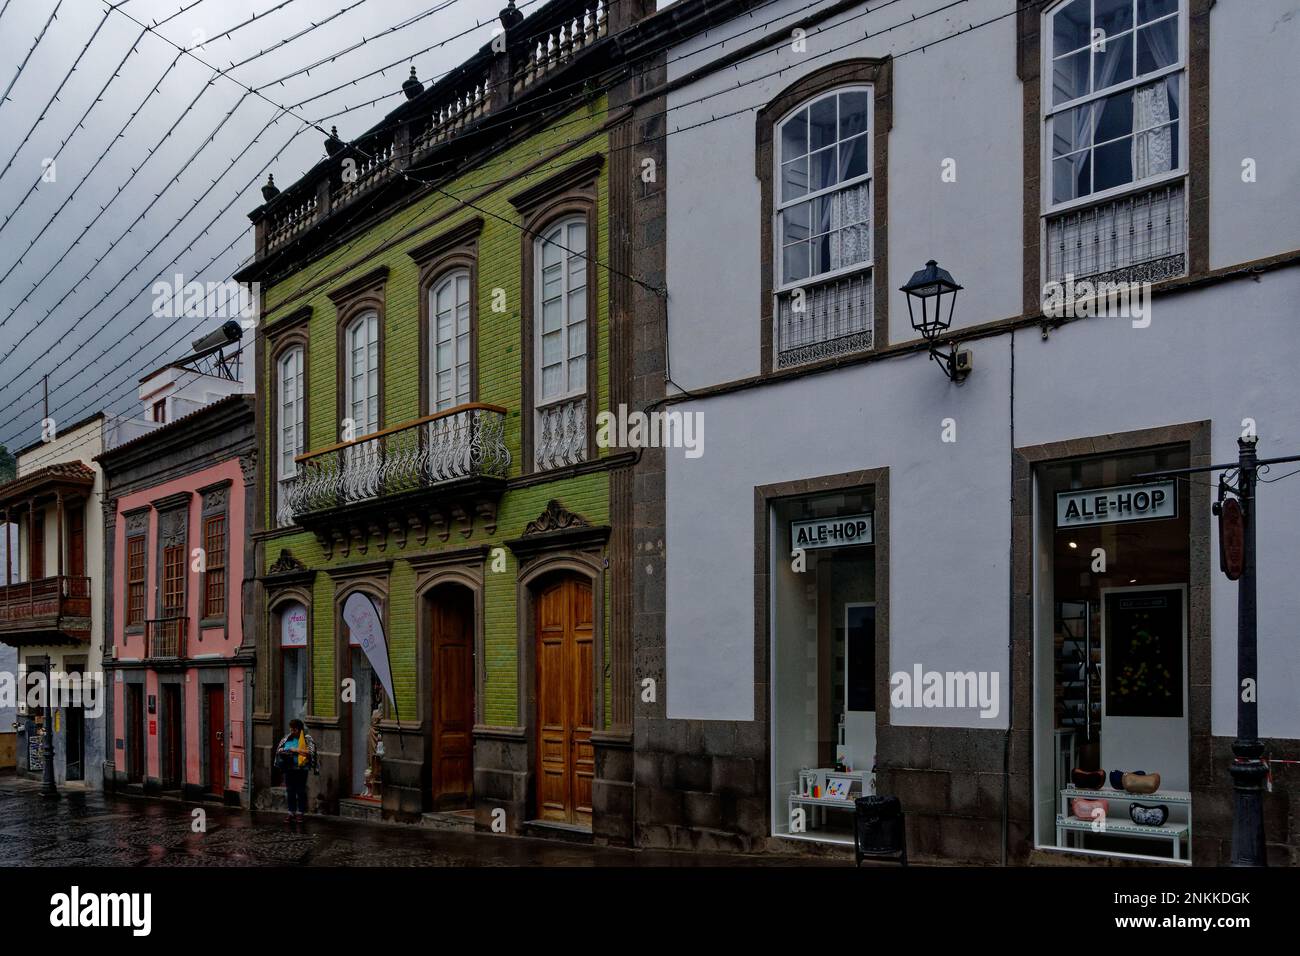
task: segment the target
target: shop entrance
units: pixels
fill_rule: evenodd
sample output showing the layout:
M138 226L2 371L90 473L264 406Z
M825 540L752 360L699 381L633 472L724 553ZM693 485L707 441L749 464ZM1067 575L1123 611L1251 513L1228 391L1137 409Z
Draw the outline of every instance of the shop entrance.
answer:
M1135 474L1188 466L1187 446L1172 446L1115 456L1074 459L1037 466L1036 598L1038 621L1035 658L1037 831L1039 844L1098 853L1188 860L1192 821L1189 774L1188 589L1191 565L1189 491L1187 481L1142 482Z
M431 602L431 694L432 766L431 795L433 810L466 808L471 805L473 769L474 677L474 595L470 589L456 585L444 585L432 591Z
M566 574L546 582L536 594L537 815L542 820L591 827L594 750L590 740L594 722L593 655L594 649L593 590L588 579Z
M351 707L350 736L351 791L353 795L367 797L376 796L377 786L371 786L371 764L374 747L371 732L378 733L376 708L382 700L382 691L377 686L378 680L363 649L358 644L350 644L350 675L354 680L356 698Z
M770 629L772 700L772 811L774 835L850 844L855 797L873 793L876 738L876 549L874 545L874 494L866 489L780 500L771 505L769 522L771 564Z

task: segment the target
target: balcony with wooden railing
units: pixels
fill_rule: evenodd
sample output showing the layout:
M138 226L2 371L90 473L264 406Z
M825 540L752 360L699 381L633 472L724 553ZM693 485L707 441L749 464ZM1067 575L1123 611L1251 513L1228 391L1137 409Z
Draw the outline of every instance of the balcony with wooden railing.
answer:
M298 524L313 530L328 549L340 544L347 550L355 544L364 552L372 535L380 535L384 547L390 531L403 541L410 530L426 538L430 528L445 538L453 522L472 522L476 514L495 525L495 501L499 498L512 459L505 438L507 408L472 402L297 457L297 475L278 484L277 522L282 526Z
M0 642L17 646L23 644L72 642L89 639L91 610L90 577L62 575L0 586Z
M188 618L180 613L156 619L145 620L145 657L150 660L183 660L187 654L186 638L188 627Z
M551 0L526 17L514 9L502 12L506 43L493 42L426 88L414 76L403 86L409 101L375 127L348 142L331 134L325 145L329 158L282 192L269 181L263 192L266 202L250 215L257 228L257 256L260 260L288 246L363 196L373 198L380 188L403 178L402 172L430 167L411 180L413 186L446 166L446 161L433 155L481 126L508 127L512 110L527 113L559 106L572 101L572 91L562 96L559 75L597 48L611 35L611 14L619 15L613 0ZM483 134L500 136L507 131L501 128Z

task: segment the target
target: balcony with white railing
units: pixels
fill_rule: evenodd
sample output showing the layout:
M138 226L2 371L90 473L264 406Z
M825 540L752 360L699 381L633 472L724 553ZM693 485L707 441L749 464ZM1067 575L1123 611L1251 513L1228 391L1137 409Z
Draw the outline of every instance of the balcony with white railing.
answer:
M409 528L421 528L432 521L445 521L446 516L488 512L488 500L500 495L512 459L505 439L506 408L472 402L296 458L298 474L277 484L277 525L302 524L333 541L350 540L391 529L403 536Z
M1082 208L1046 217L1046 282L1065 282L1068 277L1093 281L1156 282L1185 274L1187 267L1187 237L1185 184L1180 180Z
M536 428L534 442L534 463L537 471L546 471L577 464L588 459L588 427L587 400L585 395L553 402L538 407L536 414Z

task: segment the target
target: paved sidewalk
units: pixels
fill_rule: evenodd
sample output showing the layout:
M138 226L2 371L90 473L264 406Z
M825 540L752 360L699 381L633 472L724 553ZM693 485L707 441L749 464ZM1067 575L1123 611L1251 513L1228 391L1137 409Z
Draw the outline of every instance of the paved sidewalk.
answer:
M286 824L281 814L205 805L207 832L192 832L194 803L112 796L67 788L56 802L40 797L38 784L8 775L0 777L0 866L319 866L326 867L387 866L477 867L482 866L795 866L843 865L845 861L763 854L746 856L634 850L576 845L544 840L378 824L313 815L302 824Z

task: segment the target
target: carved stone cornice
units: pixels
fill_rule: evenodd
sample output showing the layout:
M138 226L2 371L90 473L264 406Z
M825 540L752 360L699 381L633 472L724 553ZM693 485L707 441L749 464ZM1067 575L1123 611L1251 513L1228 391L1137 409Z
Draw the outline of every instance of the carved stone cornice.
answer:
M279 575L304 572L309 570L306 564L296 558L286 549L282 548L276 561L271 564L267 571L267 575Z
M252 449L245 455L240 456L239 463L245 486L250 487L253 483L256 477L257 461L257 449Z
M590 527L589 522L581 515L568 511L557 499L550 499L540 516L526 525L524 532L525 537L573 528L585 528Z
M601 549L612 531L609 525L592 525L585 517L567 510L559 501L552 499L538 518L528 523L522 536L505 542L521 561L543 552Z

